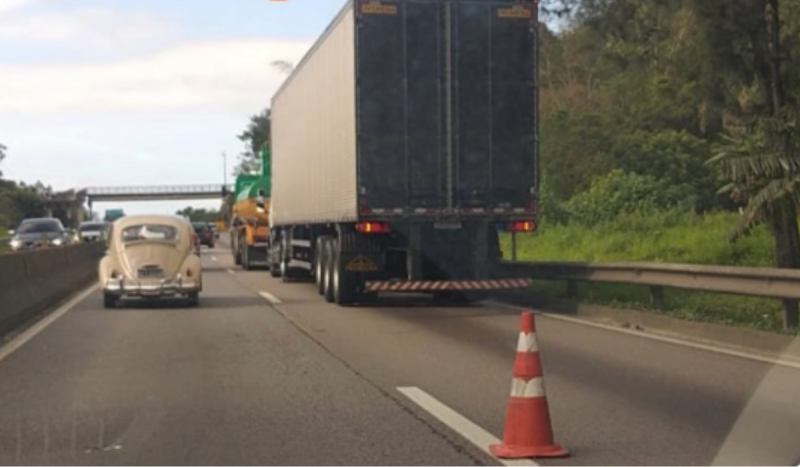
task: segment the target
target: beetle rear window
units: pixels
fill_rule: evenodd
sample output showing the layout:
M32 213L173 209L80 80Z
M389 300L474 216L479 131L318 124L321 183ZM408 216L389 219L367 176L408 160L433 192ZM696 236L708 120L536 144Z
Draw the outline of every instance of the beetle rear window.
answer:
M128 242L143 241L177 241L178 237L178 231L175 227L167 225L148 224L130 226L124 229L121 233L121 240L126 243Z

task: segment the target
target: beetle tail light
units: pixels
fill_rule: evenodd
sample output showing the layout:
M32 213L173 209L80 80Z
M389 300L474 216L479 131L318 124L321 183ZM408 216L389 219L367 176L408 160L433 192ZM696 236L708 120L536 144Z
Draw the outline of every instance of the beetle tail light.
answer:
M186 277L191 277L193 276L192 271L190 268L187 268L186 271Z

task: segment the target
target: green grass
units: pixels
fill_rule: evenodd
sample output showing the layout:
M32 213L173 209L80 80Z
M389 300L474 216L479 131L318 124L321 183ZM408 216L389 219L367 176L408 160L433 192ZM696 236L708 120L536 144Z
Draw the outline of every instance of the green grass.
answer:
M528 235L519 235L517 239L517 254L520 261L577 261L600 262L641 261L742 266L774 266L774 256L770 233L763 227L756 228L751 234L731 244L726 238L737 218L737 214L721 213L698 216L691 214L670 212L649 217L629 216L615 222L589 227L577 224L567 225L544 226L539 232ZM505 257L510 258L510 237L506 236L501 239Z
M757 228L748 236L734 243L727 241L727 235L737 218L735 214L719 213L702 216L680 213L666 213L646 218L630 217L595 227L576 225L543 227L538 233L518 237L518 261L577 261L602 262L640 261L741 266L773 266L774 262L771 236L766 228ZM752 327L760 330L779 331L783 328L780 300L675 289L664 289L664 309L656 312L686 320ZM579 287L579 300L621 308L648 309L650 301L649 290L646 286L619 284L581 283ZM548 296L565 297L566 283L537 280L533 286L534 293ZM501 239L505 258L510 258L510 236Z

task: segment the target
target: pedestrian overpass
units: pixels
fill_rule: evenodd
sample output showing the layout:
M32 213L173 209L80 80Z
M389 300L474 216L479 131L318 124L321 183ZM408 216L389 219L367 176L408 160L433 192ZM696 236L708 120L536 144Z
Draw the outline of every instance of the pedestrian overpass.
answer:
M84 190L86 198L90 208L94 202L149 201L220 199L233 190L233 185L215 184L199 184L197 185L179 185L145 186L89 187Z

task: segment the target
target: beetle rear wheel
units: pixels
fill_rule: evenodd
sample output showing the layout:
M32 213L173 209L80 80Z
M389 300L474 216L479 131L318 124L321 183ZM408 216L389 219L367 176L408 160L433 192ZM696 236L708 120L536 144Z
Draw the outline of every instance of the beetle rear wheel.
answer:
M104 308L109 309L115 308L118 301L118 297L114 295L110 294L105 294L103 295L104 303Z
M187 302L190 307L198 307L199 305L199 292L190 292L187 296Z

